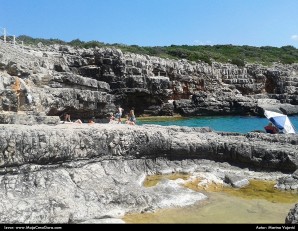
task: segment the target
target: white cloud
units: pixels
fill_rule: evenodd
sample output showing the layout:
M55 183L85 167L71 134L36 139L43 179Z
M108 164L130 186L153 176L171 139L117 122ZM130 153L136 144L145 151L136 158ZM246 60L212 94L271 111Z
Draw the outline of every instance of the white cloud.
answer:
M298 41L298 35L292 35L291 38L292 40L297 41Z

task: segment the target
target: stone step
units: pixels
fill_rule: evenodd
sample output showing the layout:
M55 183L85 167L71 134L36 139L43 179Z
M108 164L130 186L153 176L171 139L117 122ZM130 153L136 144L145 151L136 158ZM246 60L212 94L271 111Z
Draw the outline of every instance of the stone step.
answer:
M59 123L60 119L58 116L54 116L36 115L25 114L24 112L13 113L15 112L7 112L5 113L0 113L0 124L20 124L25 125L42 124L55 125Z

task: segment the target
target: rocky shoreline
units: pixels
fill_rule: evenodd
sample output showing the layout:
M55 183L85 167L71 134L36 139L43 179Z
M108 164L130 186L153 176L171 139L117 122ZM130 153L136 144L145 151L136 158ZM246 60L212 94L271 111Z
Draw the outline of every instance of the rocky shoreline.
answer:
M298 186L298 178L296 173L298 162L298 136L290 134L274 135L258 133L239 134L235 133L216 133L209 128L163 127L155 125L135 126L105 124L108 115L117 111L118 106L124 107L126 113L134 106L136 115L144 114L154 116L178 114L184 116L211 115L257 115L262 116L265 109L292 115L298 114L298 64L284 65L276 63L269 67L256 64L247 64L243 67L213 62L212 65L202 62L189 62L185 60L172 60L123 52L112 48L80 49L61 45L45 46L41 43L36 47L26 46L22 49L0 41L0 223L63 223L118 222L125 213L152 211L159 208L184 205L205 199L205 195L170 184L163 184L154 189L147 189L142 186L142 182L146 176L152 174L210 172L235 187L252 178L273 179L277 181L276 187L283 190L296 190ZM97 124L90 126L86 124L59 124L62 113L69 113L72 119L80 119L86 121L95 116ZM296 222L295 215L289 215L286 222Z
M27 126L23 125L0 125L0 154L0 223L67 223L100 222L109 222L106 218L119 219L127 212L138 212L153 211L159 208L173 207L187 205L206 198L203 194L169 184L163 184L153 189L143 187L142 183L146 175L156 174L210 172L221 179L229 178L233 181L233 176L241 176L245 179L266 179L277 180L288 176L295 171L298 163L296 157L298 139L296 135L275 135L251 133L247 134L222 134L214 132L207 128L165 127L154 125L138 126L101 124L89 125L63 124L58 126L38 125ZM115 222L120 220L109 220Z

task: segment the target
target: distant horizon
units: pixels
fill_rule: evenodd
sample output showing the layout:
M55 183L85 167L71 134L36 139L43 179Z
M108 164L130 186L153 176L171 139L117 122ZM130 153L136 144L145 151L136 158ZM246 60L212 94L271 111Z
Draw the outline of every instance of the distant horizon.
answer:
M298 49L298 0L249 0L151 0L111 0L107 1L99 0L31 0L27 1L21 0L10 0L1 3L0 26L0 37L5 27L9 35L25 35L33 38L50 39L57 39L67 42L77 39L86 42L94 40L107 44L121 44L129 46L136 45L142 47L158 47L175 45L202 46L227 45L261 47L267 46L274 47L292 46Z

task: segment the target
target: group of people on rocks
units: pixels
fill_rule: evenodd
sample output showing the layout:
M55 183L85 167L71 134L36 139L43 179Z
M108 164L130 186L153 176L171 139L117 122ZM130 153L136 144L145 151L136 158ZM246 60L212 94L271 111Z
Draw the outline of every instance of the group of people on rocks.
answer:
M111 114L109 119L110 119L109 123L114 123L121 124L122 122L121 117L122 119L122 115L124 111L124 109L120 107L119 106L117 113L116 111L115 116L113 113ZM131 108L131 109L127 115L126 116L126 121L125 123L129 125L135 125L136 123L136 118L134 112L134 108Z
M112 112L109 117L109 123L119 124L123 123L121 119L124 111L124 109L119 106L117 111L115 114L115 116ZM126 116L126 120L125 124L131 125L135 125L136 123L136 117L134 112L134 108L132 107L128 114ZM71 121L70 115L69 113L65 113L60 116L61 120L61 123L68 123L66 124L73 123L81 124L83 123L80 119L74 120L76 121ZM95 119L93 116L92 118L88 120L88 124L90 125L95 123Z
M60 118L62 119L61 123L76 123L81 124L83 123L80 119L74 120L76 121L71 121L70 115L69 113L65 113L61 115Z
M80 119L74 120L76 121L71 121L70 114L68 113L63 113L65 114L61 114L63 115L59 117L62 118L63 118L61 122L62 123L67 124L72 123L83 124L83 123ZM93 124L96 122L94 121L95 119L93 116L92 118L88 120L88 124Z

